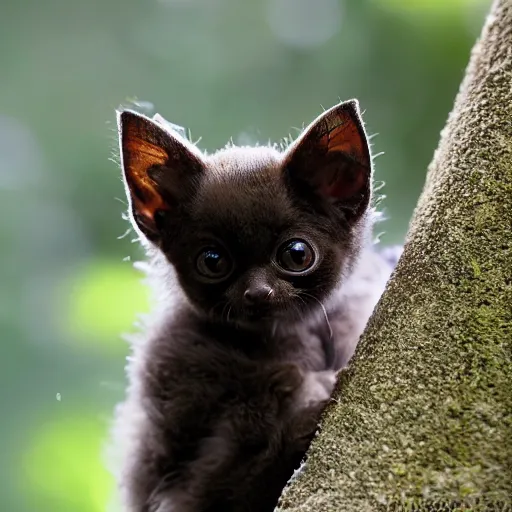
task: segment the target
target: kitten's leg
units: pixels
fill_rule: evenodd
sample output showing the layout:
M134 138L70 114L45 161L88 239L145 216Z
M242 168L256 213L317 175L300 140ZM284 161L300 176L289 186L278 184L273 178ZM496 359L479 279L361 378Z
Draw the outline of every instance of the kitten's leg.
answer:
M293 405L295 411L300 411L321 404L326 404L330 398L332 392L335 386L337 373L333 370L327 370L315 372L307 372L304 377L302 384L298 390L295 401Z
M289 368L289 375L293 376L295 387L289 385L290 381L285 379L279 388L289 395L282 395L287 402L286 409L281 417L281 433L279 449L260 459L259 471L251 482L249 488L245 489L245 503L257 503L256 508L250 509L256 512L274 510L282 490L295 470L299 468L301 462L317 429L320 416L328 402L336 380L336 372L332 371L308 372L301 372L296 368ZM265 494L266 498L263 505L260 497ZM239 510L245 512L249 509L242 506Z
M186 512L185 504L178 509L174 506L162 504L163 497L182 480L185 462L197 439L199 441L204 434L200 433L210 414L210 408L218 400L215 390L195 386L193 382L182 379L176 385L177 391L172 399L162 400L158 397L147 395L138 398L138 415L143 417L129 460L125 466L119 483L124 495L125 512L154 512L162 510ZM130 416L126 416L124 421L130 421Z
M185 512L228 511L232 505L224 490L234 488L236 482L243 483L245 473L258 474L261 470L263 479L277 457L291 457L299 461L314 435L320 414L328 401L336 380L336 373L332 371L311 372L303 373L294 364L279 366L268 375L267 390L249 410L244 404L227 412L224 417L220 418L211 435L200 442L198 454L194 461L190 463L186 471L186 477L178 483L169 488L164 488L153 494L148 512ZM270 407L272 403L289 404L283 423L283 427L291 452L287 455L264 443L258 453L252 455L250 465L240 458L240 450L250 439L254 438L254 430L259 427L261 412ZM261 434L267 440L268 431ZM245 500L244 495L236 499ZM282 485L286 485L286 480L282 480ZM289 477L294 469L290 468Z
M173 488L163 491L156 499L160 504L156 512L201 512L209 509L211 502L215 500L216 482L221 479L234 456L235 450L233 443L233 433L230 419L226 419L219 422L210 436L201 441L197 457L190 464L186 471L186 479Z
M329 401L337 379L338 372L330 370L315 372L308 372L305 376L302 384L297 393L291 409L287 426L287 435L290 441L291 449L296 452L304 454L308 448L315 434L322 413Z
M238 491L240 486L245 487L248 476L252 479L269 468L280 454L279 443L282 433L276 433L275 418L279 415L278 410L285 402L293 397L303 382L303 376L295 365L278 365L265 379L258 375L258 381L266 382L266 391L250 405L243 402L226 412L223 418L220 418L211 436L202 440L197 457L187 470L187 478L183 483L173 488L161 492L156 499L160 504L156 512L222 512L250 510L246 507L256 506L253 510L261 511L272 510L278 495L273 488L276 482L268 482L261 495L249 500L247 490L240 494ZM272 415L271 425L262 424L262 413L275 409L276 413ZM248 446L258 446L248 459L244 452ZM258 500L259 505L252 505ZM285 420L282 428L286 428Z

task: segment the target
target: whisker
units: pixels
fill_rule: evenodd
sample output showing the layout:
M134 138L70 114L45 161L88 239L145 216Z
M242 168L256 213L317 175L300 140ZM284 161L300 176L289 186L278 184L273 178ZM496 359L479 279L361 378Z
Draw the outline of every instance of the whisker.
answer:
M222 309L221 314L221 320L225 319L224 318L224 315L228 307L229 303L230 302L225 302Z
M307 302L301 297L300 293L298 293L294 296L299 299L303 305L306 310L308 305ZM300 306L295 306L299 314L302 312L299 307Z
M302 316L304 312L301 308L300 305L294 303L292 304L294 312L297 316L297 318L301 318L301 314ZM307 307L307 303L305 302L303 298L297 295L297 298L300 299L305 308Z
M306 292L301 291L300 293L311 298L317 302L320 306L324 315L325 320L329 331L329 339L332 340L333 336L333 332L328 316L326 309L322 302L319 300L314 296Z
M231 310L231 306L229 302L230 301L227 301L221 300L208 310L208 315L211 317L215 317L215 310L220 307L222 306L222 308L220 312L220 320L223 321L229 322L229 317Z
M209 309L208 314L211 317L213 317L215 312L215 309L223 304L223 303L224 302L220 301L215 304L214 305L213 307ZM221 317L222 317L223 311L222 309L221 313ZM225 304L224 305L225 307Z

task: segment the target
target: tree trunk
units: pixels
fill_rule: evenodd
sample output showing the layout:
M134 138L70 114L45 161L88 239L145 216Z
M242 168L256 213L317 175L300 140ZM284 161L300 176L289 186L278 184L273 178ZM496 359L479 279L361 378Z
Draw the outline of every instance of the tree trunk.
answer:
M342 373L332 402L321 421L321 431L311 445L305 464L284 491L277 511L290 511L453 510L473 505L472 510L510 510L512 491L512 147L512 0L496 0L472 54L468 68L428 174L427 181L411 223L404 252L393 276L366 329L349 370ZM418 119L418 137L422 128Z

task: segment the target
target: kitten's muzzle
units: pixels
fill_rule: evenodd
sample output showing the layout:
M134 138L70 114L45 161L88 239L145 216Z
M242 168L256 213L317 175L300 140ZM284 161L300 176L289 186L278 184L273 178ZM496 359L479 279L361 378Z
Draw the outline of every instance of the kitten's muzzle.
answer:
M245 290L243 297L244 306L248 306L250 308L257 307L269 302L274 292L272 288L265 284L254 284Z
M241 316L250 322L263 320L264 318L272 316L272 312L275 306L273 299L274 291L271 287L265 284L253 284L245 291L243 296Z

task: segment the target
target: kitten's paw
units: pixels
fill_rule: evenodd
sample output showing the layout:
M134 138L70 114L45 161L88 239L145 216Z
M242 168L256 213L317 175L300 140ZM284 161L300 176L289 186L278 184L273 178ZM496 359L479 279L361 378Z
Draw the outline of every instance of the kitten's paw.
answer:
M330 370L314 372L309 372L304 375L304 379L301 386L298 391L295 406L299 409L303 409L312 407L323 402L328 402L335 385L337 377L337 372Z
M293 395L300 387L303 383L303 376L297 366L293 364L283 364L276 368L270 375L269 382L271 392L281 397L287 397Z

